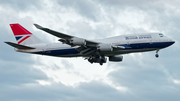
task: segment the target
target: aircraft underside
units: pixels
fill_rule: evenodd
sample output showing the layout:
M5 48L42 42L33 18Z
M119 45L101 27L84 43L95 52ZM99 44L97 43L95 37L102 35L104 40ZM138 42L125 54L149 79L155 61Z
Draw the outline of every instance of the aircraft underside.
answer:
M145 52L157 50L157 52L161 49L166 47L170 45L172 43L168 42L157 42L155 43L145 43L131 44L127 46L128 45L118 45L120 46L124 46L128 48L121 50L115 50L106 52L102 52L98 50L95 50L92 55L92 53L88 55L84 55L85 53L83 54L75 49L76 48L64 49L50 50L35 52L33 52L33 54L48 55L48 56L63 57L83 57L91 63L99 63L101 66L102 64L107 62L107 57L109 57L109 60L116 61L114 62L119 61L117 62L122 61L123 57L121 56L112 57L115 55L119 55L131 53L141 52ZM158 53L154 56L159 57ZM88 53L89 51L92 51L93 50L90 50L86 52Z

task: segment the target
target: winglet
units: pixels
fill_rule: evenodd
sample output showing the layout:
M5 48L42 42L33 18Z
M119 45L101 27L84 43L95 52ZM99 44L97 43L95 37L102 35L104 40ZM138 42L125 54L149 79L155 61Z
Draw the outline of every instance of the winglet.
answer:
M38 29L43 29L43 27L37 24L34 24L34 26Z

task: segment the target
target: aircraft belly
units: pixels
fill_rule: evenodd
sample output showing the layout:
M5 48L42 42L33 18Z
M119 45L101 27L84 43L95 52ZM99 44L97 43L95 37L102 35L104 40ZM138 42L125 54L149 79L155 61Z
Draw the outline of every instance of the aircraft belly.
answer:
M117 50L105 52L100 52L101 56L102 55L108 56L111 55L126 54L136 52L142 52L151 51L164 48L169 46L172 43L170 42L156 42L152 43L138 43L128 44L130 45L125 44L117 45L118 46L123 46L126 48L124 49ZM74 48L70 48L68 49L58 49L48 50L36 52L33 52L31 53L38 54L51 56L62 57L75 57L84 56L81 53Z
M71 48L69 49L60 49L50 50L35 52L32 53L37 54L52 56L63 57L75 57L80 56L80 54L75 48Z
M114 51L106 53L103 53L108 56L115 55L126 54L131 53L142 52L146 52L150 51L157 50L156 48L153 48L149 49L138 49L124 50Z
M105 52L101 54L103 54L108 55L106 56L111 55L126 54L130 53L139 52L144 52L151 51L164 48L169 46L173 43L171 42L156 42L152 43L135 43L127 45L128 44L119 45L117 46L122 46L127 47L123 50L117 50L109 52Z

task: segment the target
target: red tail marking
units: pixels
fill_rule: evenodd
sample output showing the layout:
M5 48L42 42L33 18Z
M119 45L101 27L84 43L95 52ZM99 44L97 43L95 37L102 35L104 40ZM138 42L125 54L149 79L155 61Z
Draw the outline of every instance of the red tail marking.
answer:
M19 24L10 24L10 26L15 36L16 35L22 35L33 34L31 33Z
M19 44L31 36L27 36L20 41L17 43Z

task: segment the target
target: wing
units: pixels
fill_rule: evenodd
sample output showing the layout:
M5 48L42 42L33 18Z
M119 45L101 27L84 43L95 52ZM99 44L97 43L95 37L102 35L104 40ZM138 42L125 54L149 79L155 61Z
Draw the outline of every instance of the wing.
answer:
M70 39L74 37L75 36L72 36L59 32L46 28L43 27L37 24L34 24L36 28L37 28L44 31L57 37L64 39Z
M66 34L59 32L46 28L43 27L37 24L34 24L36 28L37 28L46 32L59 38L60 38L59 41L66 44L73 46L81 46L77 48L76 49L76 50L85 55L90 55L95 54L93 53L97 51L95 50L102 49L111 48L111 50L114 49L123 49L126 47L120 46L114 46L109 44L105 44L100 42L93 41L81 38L80 38Z
M100 43L98 42L92 41L80 38L66 34L59 32L46 28L43 27L37 24L34 24L36 28L37 28L46 32L57 37L62 38L58 40L69 45L75 46L78 45L86 44L88 46L96 46L96 45Z

